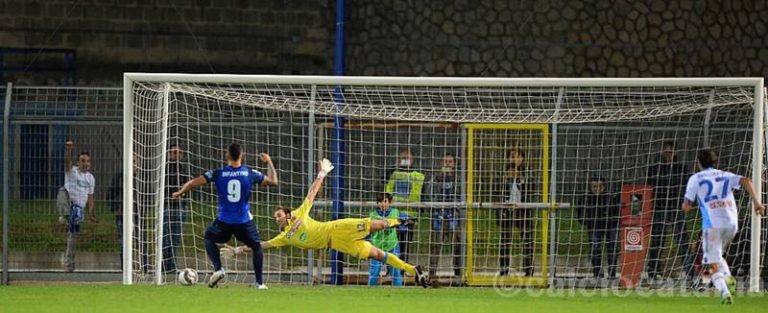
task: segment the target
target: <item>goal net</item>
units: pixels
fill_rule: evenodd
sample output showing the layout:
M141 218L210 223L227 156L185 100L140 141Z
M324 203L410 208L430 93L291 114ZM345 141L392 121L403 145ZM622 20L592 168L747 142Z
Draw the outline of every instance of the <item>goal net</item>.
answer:
M251 195L251 211L264 241L280 232L271 214L277 206L298 207L316 174L316 161L326 157L338 164L315 202L310 216L322 222L339 217L367 217L377 210L376 196L385 191L394 195L394 207L411 222L395 228L398 252L407 262L428 267L433 283L454 285L603 286L649 286L661 282L695 282L701 275L701 215L696 210L684 215L680 209L686 181L693 172L696 151L712 147L720 156L720 167L753 179L757 189L763 165L763 124L762 79L534 79L410 78L125 74L125 152L135 157L124 160L126 205L125 222L125 282L173 283L177 269L194 268L206 280L212 270L203 245L205 228L216 218L217 196L212 184L200 187L180 201L168 198L184 181L225 165L223 152L232 141L244 146L246 165L266 172L256 154L264 152L271 154L281 183L275 187L255 187ZM310 283L390 284L398 276L383 268L375 274L369 261L342 256L337 263L329 252L284 248L266 250L264 268L267 282ZM736 192L740 213L740 231L725 252L733 274L742 280L743 288L756 286L759 264L759 220L753 220L750 203L744 192ZM242 255L223 261L231 282L252 282L250 256Z

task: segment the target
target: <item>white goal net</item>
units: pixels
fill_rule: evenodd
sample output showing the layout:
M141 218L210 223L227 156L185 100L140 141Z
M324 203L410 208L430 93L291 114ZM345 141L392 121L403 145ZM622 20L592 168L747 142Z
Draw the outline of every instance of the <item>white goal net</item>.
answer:
M266 171L256 154L263 152L271 154L281 183L275 187L255 187L251 196L251 211L264 241L280 232L271 215L277 206L298 207L316 173L315 162L325 157L337 162L337 171L327 180L310 214L319 222L339 217L367 217L377 210L376 196L386 191L395 195L395 207L414 223L396 228L398 252L407 262L427 267L435 284L478 285L580 286L584 280L599 286L643 286L665 281L693 283L701 276L701 216L696 210L686 215L680 210L685 183L694 170L696 151L711 147L720 155L720 167L751 178L759 189L764 157L762 79L518 79L412 78L125 74L125 151L135 156L124 161L126 207L134 210L125 213L125 282L174 282L177 269L194 268L204 280L213 270L202 243L205 229L216 218L217 196L212 185L202 186L180 201L168 198L184 181L225 165L224 150L233 141L244 147L246 165ZM369 261L343 256L343 275L328 252L284 248L265 250L264 272L267 282L308 283L329 282L390 284L395 276L384 269L374 274ZM758 288L760 263L759 220L753 219L747 195L737 192L741 229L725 252L732 271L746 288ZM231 282L252 282L250 255L223 261Z

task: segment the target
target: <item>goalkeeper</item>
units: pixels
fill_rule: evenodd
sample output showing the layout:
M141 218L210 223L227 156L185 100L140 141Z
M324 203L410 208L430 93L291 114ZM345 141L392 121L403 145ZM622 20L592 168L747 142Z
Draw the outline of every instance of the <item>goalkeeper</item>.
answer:
M292 246L304 249L319 249L330 248L363 259L377 260L404 271L414 276L417 283L423 287L427 288L427 276L420 267L409 264L394 255L375 247L365 239L368 235L400 224L400 220L392 219L350 218L324 222L315 221L309 215L315 196L320 189L325 176L334 169L330 161L323 159L320 163L320 170L315 180L312 184L303 203L299 208L292 211L288 208L280 207L274 212L273 217L278 224L282 232L267 242L260 243L262 249L286 246ZM222 256L230 258L237 254L252 250L248 247L242 246L235 248L225 246L221 251Z

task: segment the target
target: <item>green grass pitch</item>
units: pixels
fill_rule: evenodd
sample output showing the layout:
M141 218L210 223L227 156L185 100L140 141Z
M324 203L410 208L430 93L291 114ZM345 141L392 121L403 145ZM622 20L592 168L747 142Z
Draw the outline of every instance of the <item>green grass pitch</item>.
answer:
M764 294L745 294L738 296L732 306L721 306L717 297L707 294L652 294L619 291L620 295L600 295L606 291L596 290L518 290L507 291L516 294L503 296L493 288L449 288L435 289L350 286L339 287L327 286L303 286L271 285L269 290L254 290L244 285L228 284L216 289L210 289L201 284L193 287L172 286L130 286L95 284L89 285L78 284L74 285L16 285L0 287L0 312L161 312L165 313L178 312L304 312L308 313L331 312L419 312L423 313L454 312L611 312L622 313L641 312L645 313L656 312L670 313L691 312L707 313L714 312L764 312L768 304L768 297ZM598 293L591 296L582 293Z

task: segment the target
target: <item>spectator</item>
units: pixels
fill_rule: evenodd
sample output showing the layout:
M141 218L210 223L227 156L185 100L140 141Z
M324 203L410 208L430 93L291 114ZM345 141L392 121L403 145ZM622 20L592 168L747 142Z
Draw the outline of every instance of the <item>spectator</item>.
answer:
M673 264L684 264L683 270L687 276L693 275L693 267L688 260L693 260L688 257L689 251L689 236L686 230L686 221L685 214L679 209L682 196L682 191L687 181L687 175L683 165L677 162L674 143L666 140L662 145L662 151L659 162L650 167L647 175L649 184L653 187L654 203L650 245L649 246L647 270L649 278L660 278L663 271L660 265L661 253L668 238L666 234L667 230L671 230L673 239L677 246L677 252Z
M432 215L432 231L430 236L429 279L436 277L436 275L442 250L445 245L451 245L453 264L454 278L460 281L461 277L462 256L461 245L459 235L460 228L459 213L457 209L453 207L446 207L442 208L433 208ZM430 192L435 202L456 202L460 200L459 196L458 179L455 168L456 164L455 157L450 153L446 153L442 159L442 166L439 172L434 175L431 186L432 191Z
M497 199L511 206L497 210L497 222L501 231L501 239L499 263L500 267L499 276L505 276L509 274L510 257L513 228L518 228L520 234L522 258L522 268L525 276L533 276L534 271L533 262L535 225L534 221L536 213L535 209L515 207L515 204L531 202L532 198L532 188L531 175L525 167L524 153L520 149L514 148L508 151L508 162L498 180Z
M607 255L608 277L612 278L616 276L617 236L619 229L620 205L620 201L617 196L606 192L605 181L602 177L593 177L590 182L590 192L586 195L580 208L578 216L580 222L587 230L589 235L590 249L590 257L593 268L593 276L596 278L604 277L601 260L603 252Z
M386 179L385 192L389 193L393 195L394 202L409 202L413 203L420 202L423 184L425 180L425 175L417 170L413 169L413 158L410 149L405 149L400 152L395 169L387 170ZM401 219L408 221L398 226L398 238L400 243L401 255L401 260L408 262L409 246L412 241L413 236L414 220L405 212L401 211Z
M111 210L115 217L116 232L118 240L120 244L120 259L121 269L123 266L123 227L124 223L123 214L123 173L119 172L112 176L111 186L109 190L107 199L110 205ZM140 247L136 244L141 244L139 251L141 256L140 265L144 274L148 269L148 241L139 239L141 235L138 216L139 216L138 193L135 191L138 186L134 183L133 203L134 212L133 210L134 240L134 247ZM133 154L134 182L138 181L136 175L139 175L139 158L137 154Z
M387 229L371 234L371 242L375 247L379 248L385 252L398 256L399 254L399 244L396 230L392 228L386 228ZM371 219L400 219L400 214L399 210L390 207L393 197L390 193L382 193L377 196L377 208L370 213ZM379 284L379 279L382 262L371 258L370 263L370 268L368 285L374 286ZM403 286L402 274L400 270L387 265L387 272L392 275L392 282L393 286Z
M768 269L768 249L768 245L764 244L768 242L768 219L761 218L761 222L762 224L760 237L762 257L762 262L761 279L763 283L763 291L768 291ZM762 188L762 203L768 203L768 169L764 169L764 170L761 176Z
M186 167L182 160L183 156L183 152L181 148L178 144L171 144L165 174L165 202L164 209L162 250L163 256L163 271L166 273L176 273L176 258L178 255L178 249L181 243L182 227L186 220L187 204L187 198L173 199L171 196L175 191L180 189L185 182L192 179L188 172Z
M67 242L67 246L63 261L64 270L68 272L73 272L75 267L75 258L77 241L81 228L81 224L85 218L85 211L87 207L88 219L94 223L98 223L95 213L94 204L95 177L90 173L91 160L90 153L86 151L81 152L78 157L77 166L73 165L73 154L74 142L69 140L66 142L65 157L65 189L69 197L69 211L66 217L60 216L59 221L67 224L68 233Z

